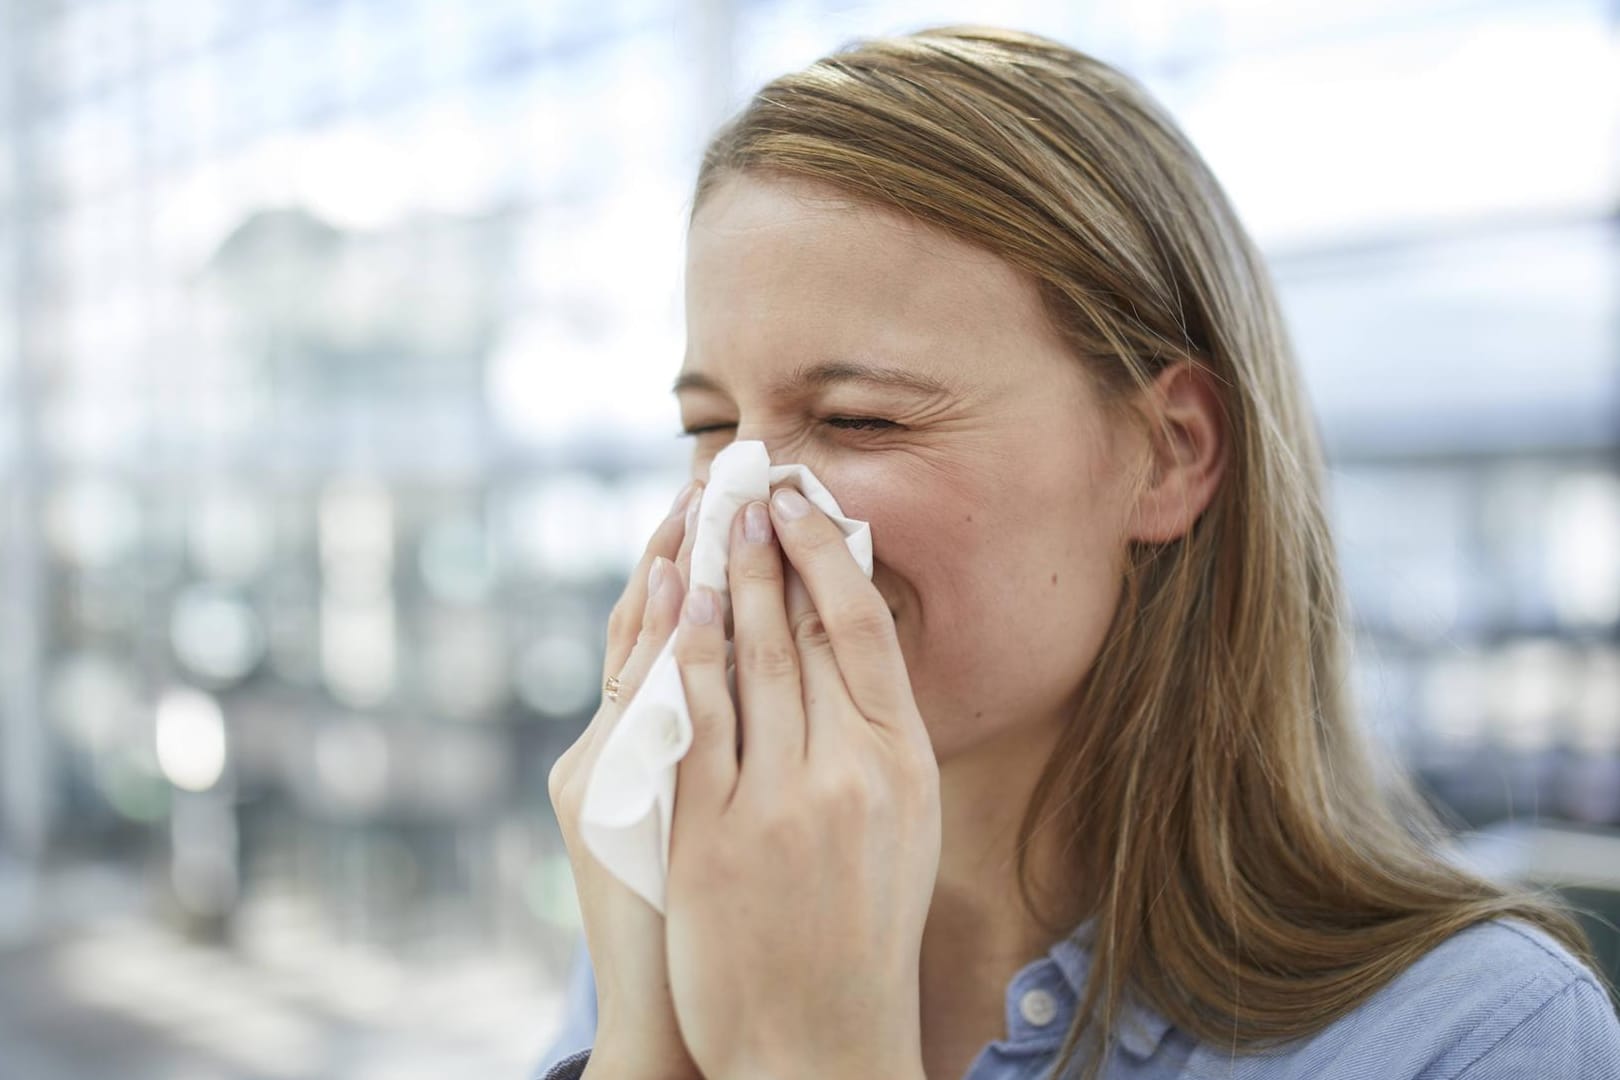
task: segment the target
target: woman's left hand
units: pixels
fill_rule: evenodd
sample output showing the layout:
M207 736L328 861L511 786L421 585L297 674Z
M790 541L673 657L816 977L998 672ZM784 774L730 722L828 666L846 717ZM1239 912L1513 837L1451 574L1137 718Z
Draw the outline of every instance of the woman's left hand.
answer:
M739 711L727 690L724 615L712 590L693 588L677 634L675 651L694 728L693 744L679 766L668 879L666 931L671 992L679 1025L693 1059L708 1078L922 1077L918 953L938 867L941 829L937 767L885 600L849 554L839 527L792 488L781 488L770 504L751 503L733 524L729 575Z

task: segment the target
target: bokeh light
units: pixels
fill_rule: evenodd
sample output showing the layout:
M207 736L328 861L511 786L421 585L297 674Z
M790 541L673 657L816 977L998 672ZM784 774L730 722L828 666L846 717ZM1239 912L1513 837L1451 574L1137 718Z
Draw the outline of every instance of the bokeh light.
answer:
M205 792L219 782L227 764L227 744L224 717L217 701L208 694L192 688L179 687L166 690L158 700L155 716L155 740L157 759L164 776L177 787L190 792Z

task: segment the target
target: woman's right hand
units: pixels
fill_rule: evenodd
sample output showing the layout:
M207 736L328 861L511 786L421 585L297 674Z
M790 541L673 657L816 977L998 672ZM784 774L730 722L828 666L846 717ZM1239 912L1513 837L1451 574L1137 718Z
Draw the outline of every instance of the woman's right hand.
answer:
M667 974L663 915L606 870L584 844L578 828L585 787L600 749L676 626L688 582L691 548L701 489L695 482L686 489L667 518L659 525L608 620L603 679L616 674L621 682L618 702L605 700L579 739L560 756L548 775L549 792L571 863L586 941L596 981L598 1005L597 1032L585 1075L640 1080L684 1080L702 1077L688 1053L676 1022ZM649 579L657 568L656 588Z

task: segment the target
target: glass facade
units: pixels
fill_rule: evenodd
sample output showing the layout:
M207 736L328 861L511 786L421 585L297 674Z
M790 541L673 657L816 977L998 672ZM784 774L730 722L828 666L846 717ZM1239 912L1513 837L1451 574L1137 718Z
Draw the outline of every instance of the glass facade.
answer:
M544 1041L579 920L544 781L595 707L605 615L686 468L668 385L683 352L679 266L689 190L704 139L761 82L857 36L988 17L980 5L820 0L478 0L10 0L0 5L0 627L0 968L0 1039L29 1076L368 1076L520 1075ZM1105 4L1001 4L994 21L1048 33L1126 68L1159 95L1207 158L1271 261L1332 460L1334 516L1357 623L1357 679L1368 722L1465 824L1533 819L1608 838L1620 824L1620 256L1612 201L1620 174L1615 11L1597 0L1365 3L1331 8L1241 0ZM114 1025L104 1040L62 1030L81 1009Z

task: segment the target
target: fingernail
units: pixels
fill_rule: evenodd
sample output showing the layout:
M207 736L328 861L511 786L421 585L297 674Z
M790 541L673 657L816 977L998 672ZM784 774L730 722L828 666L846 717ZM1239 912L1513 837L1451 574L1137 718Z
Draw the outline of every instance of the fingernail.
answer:
M762 502L752 502L745 508L744 531L746 540L751 543L760 544L768 542L771 537L771 528L768 511Z
M694 526L701 508L701 499L693 495L687 508L685 528L689 533Z
M688 595L684 607L685 620L692 624L706 624L712 622L715 616L716 608L711 591L706 587L700 586L692 589Z
M657 596L665 578L665 559L656 556L649 573L648 582L648 589L649 599Z
M795 520L805 515L809 509L809 502L800 494L791 488L780 488L773 494L772 501L778 513L788 520Z
M689 481L678 494L671 507L668 516L673 517L680 513L695 488L695 481Z

